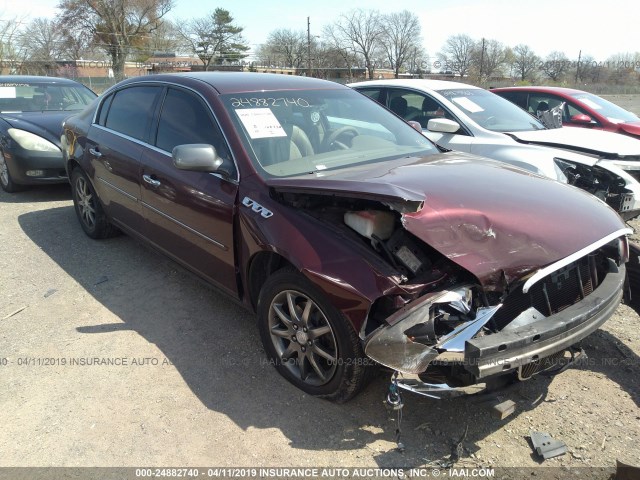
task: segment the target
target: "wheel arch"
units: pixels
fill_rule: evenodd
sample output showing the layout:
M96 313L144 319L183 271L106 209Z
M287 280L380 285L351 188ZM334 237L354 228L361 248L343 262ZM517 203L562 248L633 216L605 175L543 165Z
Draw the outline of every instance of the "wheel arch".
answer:
M247 270L247 291L252 308L256 310L261 289L268 276L279 270L288 266L292 267L299 271L299 269L283 256L273 251L263 251L256 252L250 259Z

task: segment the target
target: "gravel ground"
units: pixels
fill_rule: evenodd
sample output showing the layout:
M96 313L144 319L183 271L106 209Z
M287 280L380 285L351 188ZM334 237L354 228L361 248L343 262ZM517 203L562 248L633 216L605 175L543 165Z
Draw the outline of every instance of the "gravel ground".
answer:
M88 239L77 224L67 185L31 190L10 196L0 191L0 457L2 466L253 466L418 467L447 461L454 445L467 429L458 466L509 466L614 467L617 459L632 463L640 457L640 332L637 312L623 304L606 324L582 343L589 360L553 378L539 376L511 387L500 398L516 402L516 412L502 421L491 416L484 396L439 400L406 395L402 429L405 453L395 451L393 415L382 406L388 379L379 377L358 398L342 406L306 396L283 380L265 360L252 316L164 258L125 236L98 242ZM540 463L532 453L528 438L530 430L545 431L568 445L568 454ZM103 365L104 359L121 362L116 365Z

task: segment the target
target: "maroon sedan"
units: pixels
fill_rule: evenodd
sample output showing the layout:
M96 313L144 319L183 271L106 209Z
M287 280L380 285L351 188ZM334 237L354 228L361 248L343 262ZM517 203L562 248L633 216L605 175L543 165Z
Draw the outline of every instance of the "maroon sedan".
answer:
M100 240L122 230L150 244L256 313L262 343L271 362L286 379L310 394L338 401L348 400L364 386L368 370L380 364L402 375L400 387L421 392L490 384L506 379L526 378L550 366L562 353L606 321L620 302L625 274L628 230L614 211L593 195L507 165L461 153L442 151L403 121L363 95L339 84L310 78L248 73L195 73L127 79L104 93L92 107L66 121L63 145L77 215L85 234Z
M505 87L490 90L535 115L540 112L565 103L562 113L562 126L593 128L627 135L640 138L640 118L634 114L605 99L584 91L574 89L558 87Z

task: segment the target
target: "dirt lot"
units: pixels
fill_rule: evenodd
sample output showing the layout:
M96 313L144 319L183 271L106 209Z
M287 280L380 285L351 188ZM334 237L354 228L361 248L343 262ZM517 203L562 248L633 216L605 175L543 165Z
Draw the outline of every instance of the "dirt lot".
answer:
M77 224L68 186L32 189L15 195L0 194L0 466L119 466L430 467L448 459L454 445L467 431L458 465L470 467L556 467L558 478L567 478L567 467L614 467L617 459L634 464L640 457L640 315L627 305L621 305L612 319L582 343L589 360L553 378L540 376L511 388L501 397L516 402L516 412L502 421L490 416L481 396L440 401L406 394L402 428L405 453L396 452L394 416L383 407L388 378L375 380L363 394L344 406L306 396L281 378L265 359L252 316L167 260L125 236L98 242L88 239ZM541 462L533 455L528 437L531 430L543 431L568 444L568 454ZM608 478L608 473L590 469L595 478Z
M624 94L618 94L616 95L602 95L602 97L632 112L637 115L640 115L640 100L638 95Z

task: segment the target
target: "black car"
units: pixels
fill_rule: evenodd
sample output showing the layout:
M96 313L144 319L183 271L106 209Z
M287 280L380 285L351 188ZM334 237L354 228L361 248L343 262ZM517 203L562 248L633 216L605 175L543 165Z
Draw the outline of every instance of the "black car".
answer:
M60 139L62 132L62 121L75 111L84 109L96 98L96 94L80 83L65 78L32 76L0 76L0 187L10 193L20 190L23 185L50 183L63 183L68 181L65 170L60 147Z

